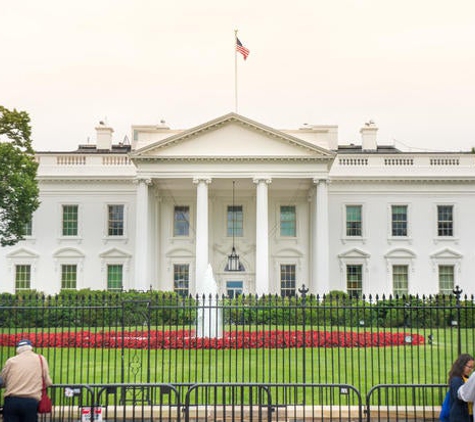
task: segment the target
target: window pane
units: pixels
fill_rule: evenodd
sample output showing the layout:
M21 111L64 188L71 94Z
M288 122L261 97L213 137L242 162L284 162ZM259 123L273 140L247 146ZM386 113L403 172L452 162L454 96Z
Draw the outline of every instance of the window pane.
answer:
M402 296L408 294L408 265L393 265L393 294L396 296Z
M296 266L294 265L281 265L280 269L281 291L281 297L291 297L295 296L296 278L296 270L295 272Z
M407 206L401 205L392 206L392 236L407 236Z
M107 289L110 291L123 291L123 265L107 265Z
M174 236L189 236L189 206L175 206L174 211Z
M296 237L296 211L295 206L280 206L280 235L287 237Z
M227 206L227 236L232 238L233 234L233 228L234 230L234 237L243 237L243 210L241 205L236 206Z
M62 265L61 268L61 289L76 289L77 285L77 265Z
M446 265L439 265L439 291L441 294L452 295L454 287L454 266Z
M31 287L31 266L29 265L16 265L15 268L15 290L19 290L30 289Z
M108 236L124 236L124 205L108 205Z
M362 236L362 206L346 206L346 236Z
M63 205L63 213L62 236L78 236L78 205Z
M183 297L187 297L189 294L189 264L174 264L174 291Z
M347 290L348 294L352 297L362 297L362 265L347 265Z
M453 236L453 206L438 206L438 236Z

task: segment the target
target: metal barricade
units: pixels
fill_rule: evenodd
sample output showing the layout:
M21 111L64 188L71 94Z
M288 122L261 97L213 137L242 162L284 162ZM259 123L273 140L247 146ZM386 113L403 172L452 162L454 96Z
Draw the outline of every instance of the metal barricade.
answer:
M185 422L196 421L214 422L221 421L312 421L319 420L362 421L362 411L363 405L360 393L352 386L344 384L339 385L331 384L249 384L208 383L192 385L186 395L184 404Z
M142 384L110 384L99 386L94 386L96 393L96 402L103 410L103 419L117 421L121 420L142 421L180 421L182 408L181 404L179 391L175 386L168 384L159 384L146 383Z
M366 402L366 416L368 422L380 421L403 420L408 422L426 420L437 421L439 418L440 408L448 388L446 384L381 384L372 387L367 395Z
M40 421L78 421L87 420L83 416L83 412L86 408L89 412L93 411L95 400L95 392L90 386L84 385L56 384L48 388L48 393L52 400L53 405L52 412L49 414L40 415Z
M230 421L295 422L318 421L358 422L391 421L431 421L438 420L441 404L447 390L446 384L380 384L371 388L364 404L360 393L354 386L345 384L279 383L201 383L181 385L147 383L135 384L118 383L114 384L75 385L57 384L49 387L49 393L53 401L53 410L51 414L39 416L42 422L57 421L79 422L98 421L154 421L217 422Z

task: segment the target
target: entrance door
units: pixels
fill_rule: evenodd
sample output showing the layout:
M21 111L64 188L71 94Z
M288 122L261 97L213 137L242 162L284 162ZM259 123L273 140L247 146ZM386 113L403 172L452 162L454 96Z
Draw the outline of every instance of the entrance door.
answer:
M233 281L229 280L231 281L226 281L226 293L229 298L234 298L242 294L243 292L243 281Z

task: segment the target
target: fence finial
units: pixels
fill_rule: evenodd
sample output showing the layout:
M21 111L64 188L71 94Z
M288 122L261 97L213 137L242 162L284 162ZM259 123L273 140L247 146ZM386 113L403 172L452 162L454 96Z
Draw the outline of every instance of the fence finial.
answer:
M305 298L305 297L309 291L309 288L306 287L305 284L302 284L302 287L298 289L299 293Z

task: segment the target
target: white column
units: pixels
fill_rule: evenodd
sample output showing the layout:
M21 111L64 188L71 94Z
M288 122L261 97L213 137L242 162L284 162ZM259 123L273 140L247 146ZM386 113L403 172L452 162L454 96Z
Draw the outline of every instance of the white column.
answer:
M208 254L208 184L211 183L211 179L204 177L197 177L192 180L197 186L196 219L196 235L195 243L196 247L195 258L196 262L195 279L195 293L202 294L203 283L209 261Z
M329 243L328 198L328 179L313 179L316 186L316 193L314 197L314 212L312 219L314 230L312 230L314 246L312 264L312 289L313 293L321 294L328 293L330 289L329 276Z
M255 291L257 295L267 294L270 293L269 276L269 268L268 221L268 186L271 182L271 178L254 178L253 182L256 183L256 254L255 259L256 264Z
M147 291L150 287L149 264L149 249L148 228L149 216L148 187L151 183L151 180L147 178L140 178L136 180L137 186L136 209L136 227L135 250L135 276L134 289L136 290Z

